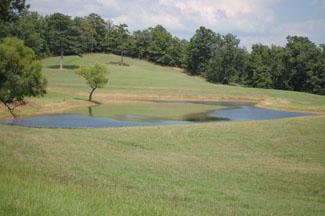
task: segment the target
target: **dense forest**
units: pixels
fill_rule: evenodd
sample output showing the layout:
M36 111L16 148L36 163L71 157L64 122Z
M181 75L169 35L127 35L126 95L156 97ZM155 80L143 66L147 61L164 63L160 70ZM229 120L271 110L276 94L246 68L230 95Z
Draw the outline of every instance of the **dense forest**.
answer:
M188 74L201 76L213 83L232 84L237 84L251 87L281 89L299 91L325 95L325 44L317 46L306 37L296 36L287 36L287 44L283 47L274 45L270 47L262 44L254 44L249 52L244 48L240 47L240 40L234 35L230 34L222 35L204 27L200 27L189 41L175 37L160 25L142 30L138 30L130 33L126 24L115 25L111 20L105 20L98 15L93 13L84 17L71 17L60 13L56 13L49 16L42 16L35 12L31 12L25 7L21 12L5 16L1 13L0 32L0 42L6 37L14 36L24 41L25 45L31 48L38 58L56 55L61 57L62 61L64 55L81 55L85 53L112 53L147 60L162 65L184 68Z

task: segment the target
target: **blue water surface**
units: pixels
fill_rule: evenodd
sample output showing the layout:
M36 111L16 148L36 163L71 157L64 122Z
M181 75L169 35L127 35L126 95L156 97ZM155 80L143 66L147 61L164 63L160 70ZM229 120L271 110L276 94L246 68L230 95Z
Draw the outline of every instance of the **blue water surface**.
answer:
M76 128L111 128L124 127L147 126L176 125L193 124L197 124L209 122L218 122L245 121L266 120L286 118L305 116L311 116L317 114L294 112L290 112L257 108L250 103L234 102L204 102L182 101L153 101L159 103L190 103L203 104L220 105L230 107L229 109L217 110L207 113L202 114L204 118L186 118L182 121L166 120L162 120L150 118L146 121L147 118L143 116L137 116L125 114L124 116L127 120L120 120L112 118L97 117L72 114L65 114L47 115L28 117L23 117L2 122L0 124L38 127L53 127ZM143 120L141 121L134 121L135 118ZM197 117L197 114L193 115Z

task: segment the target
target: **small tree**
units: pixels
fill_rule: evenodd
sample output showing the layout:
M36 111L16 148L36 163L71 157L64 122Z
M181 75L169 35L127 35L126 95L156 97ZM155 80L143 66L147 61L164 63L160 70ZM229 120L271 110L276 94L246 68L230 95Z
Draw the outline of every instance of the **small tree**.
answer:
M8 110L11 114L15 117L14 109L19 106L25 104L25 97L32 97L43 96L46 92L47 81L42 75L41 70L42 66L40 61L36 61L34 52L29 48L24 46L24 42L16 38L5 38L3 43L0 44L0 101Z
M92 89L89 96L89 101L92 101L92 96L94 92L97 88L102 88L108 83L108 79L106 76L109 72L106 66L104 65L100 65L96 64L96 65L92 67L86 66L81 66L75 73L85 78L87 83Z

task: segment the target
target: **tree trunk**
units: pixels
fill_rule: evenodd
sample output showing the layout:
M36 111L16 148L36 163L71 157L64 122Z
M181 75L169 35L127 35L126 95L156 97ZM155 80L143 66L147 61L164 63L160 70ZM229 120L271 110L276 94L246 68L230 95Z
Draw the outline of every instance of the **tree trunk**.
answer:
M93 51L93 30L91 33L91 54Z
M98 88L96 86L95 89L94 87L90 93L89 97L89 101L92 101L92 96L93 92Z
M121 66L123 66L123 51L124 51L122 47L121 54Z
M6 107L7 107L8 110L12 116L16 119L17 117L15 113L14 112L15 107L12 107L7 103L2 100L0 100L1 103Z
M63 48L61 45L61 57L60 70L64 69L63 68Z

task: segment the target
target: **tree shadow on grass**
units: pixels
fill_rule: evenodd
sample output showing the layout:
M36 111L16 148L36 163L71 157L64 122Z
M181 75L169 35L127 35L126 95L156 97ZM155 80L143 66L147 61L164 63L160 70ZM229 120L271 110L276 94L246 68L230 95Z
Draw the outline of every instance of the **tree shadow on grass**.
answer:
M89 99L87 98L76 97L73 99L78 100L84 101L91 102L98 105L103 104L100 102L95 100L89 101Z
M88 101L88 98L75 97L74 100Z
M120 61L116 62L111 62L113 61L109 62L108 64L115 65L119 65L122 63ZM126 63L123 63L123 66L125 66L129 67L130 65Z
M65 65L64 64L63 69L70 69L70 70L74 69L78 69L80 67L76 65ZM60 65L49 65L51 66L47 66L47 68L54 69L60 69Z

